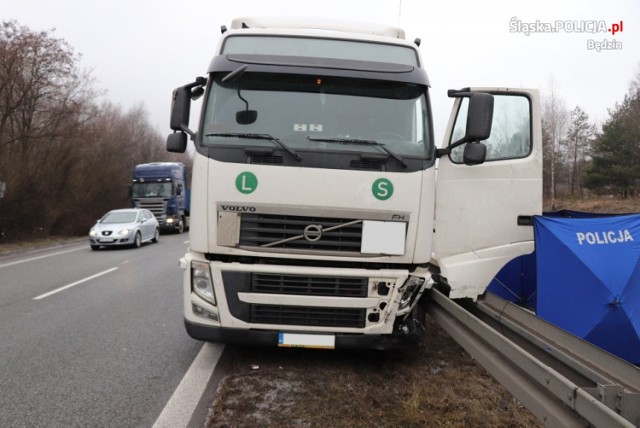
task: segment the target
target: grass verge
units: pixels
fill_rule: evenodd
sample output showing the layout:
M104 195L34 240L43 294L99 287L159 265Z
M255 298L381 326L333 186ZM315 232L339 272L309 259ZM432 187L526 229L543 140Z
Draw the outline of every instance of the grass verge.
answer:
M417 348L391 352L370 351L350 352L287 349L231 348L229 374L220 382L205 425L210 428L264 426L339 427L423 427L427 426L512 427L528 427L543 426L540 422L478 364L429 317L427 317L427 333L423 341ZM259 353L260 366L256 367L246 358L253 353Z

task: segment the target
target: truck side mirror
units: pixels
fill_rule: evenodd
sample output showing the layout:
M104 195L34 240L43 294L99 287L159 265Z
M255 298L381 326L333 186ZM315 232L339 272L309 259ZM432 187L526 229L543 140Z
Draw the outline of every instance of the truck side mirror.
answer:
M173 91L171 111L170 128L175 131L185 131L188 129L190 113L191 95L191 91L185 87L180 87Z
M183 185L179 184L176 189L176 196L180 196L182 193L182 186Z
M197 77L194 82L175 89L172 95L172 101L170 123L170 128L175 131L181 131L190 135L192 138L195 137L195 133L189 129L189 124L191 100L199 99L204 93L203 86L207 84L207 79L203 77Z
M463 163L466 165L477 165L481 164L485 162L486 158L487 149L485 144L479 142L477 143L469 143L465 145L463 155Z
M465 134L462 138L450 144L445 148L435 150L437 157L451 154L451 150L466 143L463 156L463 162L468 165L477 165L483 163L486 158L486 146L479 142L490 138L493 118L494 96L488 93L476 92L466 92L453 90L448 92L450 97L465 97L469 99L467 112L467 116Z
M471 94L469 98L469 105L467 118L466 131L464 139L468 141L480 141L488 139L491 134L494 100L493 95L486 93L475 92Z
M169 135L167 139L166 147L167 151L177 153L185 153L187 146L187 135L183 132L176 132Z
M478 165L484 163L486 159L486 145L479 142L489 138L491 134L493 116L494 98L492 94L478 92L470 94L465 136L463 140L468 143L464 146L463 159L464 165Z

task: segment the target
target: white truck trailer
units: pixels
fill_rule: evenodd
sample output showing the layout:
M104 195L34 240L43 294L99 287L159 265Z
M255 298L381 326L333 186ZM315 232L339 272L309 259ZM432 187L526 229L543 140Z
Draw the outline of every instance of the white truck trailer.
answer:
M497 88L470 88L448 91L454 102L442 149L435 146L429 97L430 84L418 49L419 41L407 42L401 29L383 26L302 20L243 18L234 20L229 31L225 27L207 76L174 90L168 151L185 152L189 137L195 144L189 250L179 263L184 270L184 315L187 333L198 340L278 346L388 348L414 341L422 329L420 317L414 317L423 290L440 283L452 298L477 298L507 261L533 251L532 216L542 212L542 151L539 100L536 90ZM189 129L190 102L204 95L197 130ZM470 75L478 64L468 64Z

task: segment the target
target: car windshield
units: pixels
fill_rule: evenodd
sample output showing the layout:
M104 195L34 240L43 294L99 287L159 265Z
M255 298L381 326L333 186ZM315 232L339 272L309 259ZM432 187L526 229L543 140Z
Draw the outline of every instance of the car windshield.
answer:
M126 223L130 223L135 222L137 216L137 212L111 212L106 214L101 221L101 223L105 224Z
M173 192L173 187L171 182L146 182L142 183L138 182L139 183L133 183L132 188L132 193L134 198L157 197L168 197L172 196Z
M274 75L245 73L233 82L222 82L224 74L216 76L207 101L204 123L203 144L207 146L226 145L265 146L265 138L249 138L251 134L274 137L293 150L320 151L350 151L384 153L383 145L397 155L413 157L425 157L429 150L427 114L426 87L408 83L319 76ZM356 140L374 141L380 144L335 144L335 138L345 142ZM248 110L255 111L256 115L244 113Z

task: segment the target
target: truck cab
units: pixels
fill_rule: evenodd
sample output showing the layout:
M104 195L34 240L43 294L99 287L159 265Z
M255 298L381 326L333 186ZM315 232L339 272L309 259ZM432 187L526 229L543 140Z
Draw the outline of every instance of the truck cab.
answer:
M135 167L131 187L132 206L138 208L145 208L152 212L158 221L162 231L173 231L181 234L188 225L190 212L189 208L190 202L190 195L187 178L187 170L184 164L177 162L156 162L154 163L140 164Z
M416 42L404 41L404 31L393 27L320 21L240 18L223 34L207 75L174 90L168 151L185 152L189 136L194 141L193 202L189 252L180 260L184 271L184 308L186 329L192 337L204 340L285 346L390 348L413 340L421 330L418 302L424 290L438 282L449 289L453 297L478 297L502 265L532 248L533 233L526 220L541 210L541 145L537 91L490 88L449 91L455 105L442 149L434 141L429 97L430 85ZM204 97L197 131L188 128L191 100Z

